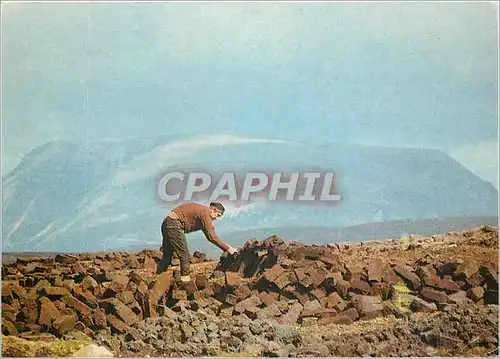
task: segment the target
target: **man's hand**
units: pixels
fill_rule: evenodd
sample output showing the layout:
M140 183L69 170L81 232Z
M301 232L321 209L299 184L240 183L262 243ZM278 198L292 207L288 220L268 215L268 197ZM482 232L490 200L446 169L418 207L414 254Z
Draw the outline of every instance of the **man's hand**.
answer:
M238 252L238 249L236 249L230 246L227 250L228 253L232 255Z

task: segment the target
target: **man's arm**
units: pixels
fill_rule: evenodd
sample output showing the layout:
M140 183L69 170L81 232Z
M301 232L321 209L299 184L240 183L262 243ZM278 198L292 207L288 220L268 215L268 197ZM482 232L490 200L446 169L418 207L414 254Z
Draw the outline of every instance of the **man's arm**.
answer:
M203 216L202 215L201 220L202 226L202 230L208 240L212 243L216 245L221 249L224 251L228 251L233 248L232 247L226 243L221 240L217 235L215 231L215 228L210 218Z

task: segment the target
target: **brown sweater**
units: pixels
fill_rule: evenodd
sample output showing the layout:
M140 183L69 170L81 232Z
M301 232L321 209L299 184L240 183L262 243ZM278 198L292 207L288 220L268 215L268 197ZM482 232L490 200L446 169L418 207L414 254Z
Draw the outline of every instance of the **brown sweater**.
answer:
M171 211L176 215L183 225L185 233L197 231L201 229L208 240L216 245L224 251L228 250L229 246L220 239L215 232L215 228L212 222L212 218L210 216L210 207L202 205L198 203L186 203L180 205Z

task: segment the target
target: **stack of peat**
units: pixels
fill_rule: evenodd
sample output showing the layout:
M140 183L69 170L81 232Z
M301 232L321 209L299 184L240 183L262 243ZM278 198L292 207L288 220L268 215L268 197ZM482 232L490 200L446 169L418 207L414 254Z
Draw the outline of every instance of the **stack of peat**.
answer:
M445 308L447 304L469 302L479 304L498 304L498 270L495 263L479 266L470 261L455 263L437 261L433 263L422 258L415 263L386 263L380 259L364 265L343 262L340 248L327 246L308 246L282 242L278 237L271 237L262 242L248 242L241 253L235 258L224 258L219 264L218 270L226 271L226 287L220 289L222 295L218 295L224 303L219 309L233 315L243 313L251 318L274 316L281 323L324 324L349 324L359 319L370 319L386 314L404 315L403 311L393 303L400 291L405 295L413 311L432 312ZM240 277L253 279L250 283L237 283Z

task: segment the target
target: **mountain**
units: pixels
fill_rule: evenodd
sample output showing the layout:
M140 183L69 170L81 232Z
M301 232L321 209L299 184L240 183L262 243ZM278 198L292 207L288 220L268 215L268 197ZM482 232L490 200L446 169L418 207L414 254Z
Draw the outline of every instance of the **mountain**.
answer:
M241 174L249 171L278 172L308 172L313 170L335 172L335 182L342 197L341 201L335 206L280 202L235 203L223 201L228 209L226 217L216 224L219 234L223 237L237 231L274 227L316 227L337 228L378 221L410 220L475 216L497 216L498 193L490 183L482 180L440 150L393 148L334 143L308 144L270 139L258 139L224 135L186 138L175 136L86 143L53 142L35 149L25 157L18 167L3 178L3 251L85 251L144 247L160 245L160 223L173 204L160 201L157 192L159 180L165 173L176 171L204 170L211 173L230 171ZM193 247L204 246L206 241L195 241ZM242 239L236 239L231 244L239 245Z

